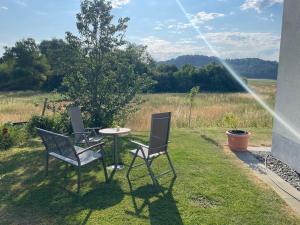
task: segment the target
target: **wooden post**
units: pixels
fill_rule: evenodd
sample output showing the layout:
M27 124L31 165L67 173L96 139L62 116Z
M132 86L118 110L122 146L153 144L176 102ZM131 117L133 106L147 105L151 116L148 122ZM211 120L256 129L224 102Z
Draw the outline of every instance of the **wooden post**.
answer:
M53 104L52 110L53 112L53 116L55 116L56 111L56 107L54 103Z
M191 120L192 112L193 102L192 101L194 100L191 100L190 104L189 117L189 124L188 125L190 129L191 126Z
M43 117L45 114L46 109L48 101L48 98L45 98L44 103L42 114Z

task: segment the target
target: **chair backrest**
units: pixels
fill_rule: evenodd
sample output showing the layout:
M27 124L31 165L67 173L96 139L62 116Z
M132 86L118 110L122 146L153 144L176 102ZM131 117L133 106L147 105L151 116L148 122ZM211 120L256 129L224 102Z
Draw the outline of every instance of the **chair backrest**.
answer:
M160 152L167 151L168 145L170 128L171 118L171 112L168 112L164 113L152 114L151 127L150 137L149 150L149 155L154 154Z
M37 129L38 133L42 140L47 152L50 153L52 152L64 157L77 161L79 160L73 145L72 144L67 136L62 135L52 132L38 128Z
M83 121L80 108L76 106L72 107L71 107L68 112L70 117L72 126L74 133L80 132L84 132L85 130ZM78 134L75 134L75 138L77 142L81 141L82 139L82 135Z

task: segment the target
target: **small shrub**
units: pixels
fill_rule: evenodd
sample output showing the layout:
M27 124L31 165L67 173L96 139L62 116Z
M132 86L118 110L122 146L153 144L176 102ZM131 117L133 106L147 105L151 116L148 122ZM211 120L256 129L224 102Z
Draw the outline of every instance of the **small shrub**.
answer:
M33 116L29 121L27 125L27 132L32 136L36 136L37 134L36 129L37 127L43 129L53 131L55 131L54 128L55 127L54 120L52 117L40 116Z
M233 114L231 113L226 114L223 118L223 123L225 127L228 127L236 129L238 127L239 123L239 118Z
M61 114L58 114L54 116L34 116L30 119L28 124L27 127L27 131L31 136L35 136L37 135L36 128L39 128L51 131L58 133L62 133L63 134L68 133L68 134L72 132L72 130L69 118L66 112Z
M1 130L0 137L0 150L6 150L12 147L16 146L20 146L24 145L27 141L28 139L28 135L25 128L23 127L15 127L10 124L7 124L0 126L0 132Z
M58 114L54 117L55 130L59 133L64 134L71 134L73 133L73 129L71 125L70 118L67 112L68 111L65 111Z
M11 147L12 147L13 143L13 140L9 132L9 129L7 127L3 126L2 128L1 126L0 142L0 148L1 150L5 150Z

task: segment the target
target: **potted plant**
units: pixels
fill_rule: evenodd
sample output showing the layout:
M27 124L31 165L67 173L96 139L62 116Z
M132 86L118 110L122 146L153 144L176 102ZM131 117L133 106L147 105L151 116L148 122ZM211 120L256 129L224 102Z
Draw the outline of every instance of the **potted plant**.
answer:
M235 129L226 131L226 134L228 138L228 144L229 148L233 151L246 151L248 147L249 140L251 133L247 131L237 129L238 119L232 114L225 116L225 121L223 121Z
M248 147L249 139L249 138L251 134L247 131L240 130L234 129L236 130L230 130L226 131L227 136L228 138L228 142L229 148L233 151L246 151Z

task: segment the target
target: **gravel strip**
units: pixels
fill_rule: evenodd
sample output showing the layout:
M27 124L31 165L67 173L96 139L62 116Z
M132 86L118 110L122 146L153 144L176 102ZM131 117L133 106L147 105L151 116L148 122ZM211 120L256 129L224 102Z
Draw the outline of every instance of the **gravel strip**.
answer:
M269 155L267 162L267 167L278 175L284 180L289 183L299 191L300 191L300 176L293 170L287 165L279 160L270 155L270 152L251 152L260 162L264 164L266 156Z

